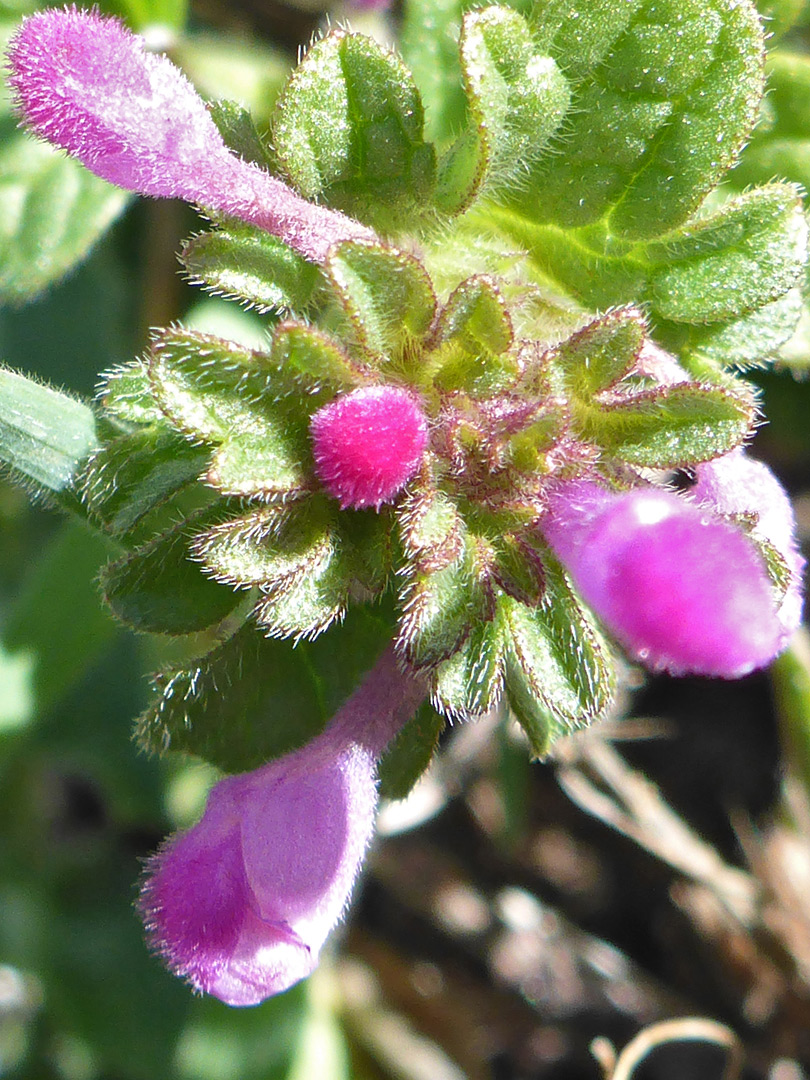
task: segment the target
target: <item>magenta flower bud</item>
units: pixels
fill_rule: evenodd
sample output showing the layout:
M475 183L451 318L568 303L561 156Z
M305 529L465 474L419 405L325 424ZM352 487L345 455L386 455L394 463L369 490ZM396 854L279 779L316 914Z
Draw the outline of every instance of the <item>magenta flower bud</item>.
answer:
M341 214L308 203L279 180L229 151L202 101L186 78L166 57L147 52L142 41L116 19L73 8L42 11L24 19L8 50L9 81L21 119L36 135L66 150L95 174L119 186L145 195L181 198L267 229L307 258L321 262L331 245L346 239L373 238L371 231Z
M171 837L149 862L139 904L152 945L175 974L185 977L197 991L208 993L233 1006L252 1005L288 988L315 969L323 943L344 912L372 834L377 798L375 765L386 744L424 697L424 686L414 677L401 674L390 649L322 735L305 747L252 772L223 779L211 790L203 817L195 827Z
M700 506L671 492L651 487L616 493L588 480L562 484L553 495L542 528L547 541L571 574L583 598L630 654L650 667L676 674L698 674L736 678L770 662L785 645L785 626L780 617L778 599L759 548L741 528L717 514L720 502Z
M315 413L310 424L317 475L326 489L345 508L378 507L392 500L418 470L428 442L427 421L420 404L411 392L399 387L387 385L361 388L338 398Z

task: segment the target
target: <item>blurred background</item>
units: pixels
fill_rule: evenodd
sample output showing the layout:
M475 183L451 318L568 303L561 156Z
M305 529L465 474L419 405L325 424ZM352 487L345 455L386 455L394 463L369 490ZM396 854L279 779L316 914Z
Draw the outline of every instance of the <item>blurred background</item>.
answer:
M407 801L383 807L378 841L351 910L316 977L260 1007L241 1011L195 997L147 953L133 906L142 862L167 832L195 821L213 774L190 759L147 760L131 742L132 722L149 700L148 672L171 659L172 642L135 637L116 625L101 606L94 578L110 552L82 526L30 502L24 492L0 480L0 1075L31 1080L530 1080L759 1078L797 1080L810 1075L810 645L803 639L769 671L735 683L656 678L628 668L621 711L611 723L561 744L550 761L531 765L517 730L497 721L448 729L439 759ZM150 327L178 320L251 343L263 341L263 320L184 284L175 252L200 221L185 205L130 199L18 133L5 98L0 105L0 355L6 364L88 397L100 372L143 352ZM331 19L394 41L399 13L245 0L111 0L102 4L167 51L206 96L236 99L251 110L261 129L300 46ZM773 466L794 497L803 541L810 538L810 354L800 333L776 371L756 374L767 419L753 450ZM810 135L795 122L774 159L774 124L766 117L730 184L739 188L777 175L810 183ZM779 47L801 55L807 48L801 2L790 0L765 10L775 37L796 23ZM0 37L5 41L32 2L0 0Z

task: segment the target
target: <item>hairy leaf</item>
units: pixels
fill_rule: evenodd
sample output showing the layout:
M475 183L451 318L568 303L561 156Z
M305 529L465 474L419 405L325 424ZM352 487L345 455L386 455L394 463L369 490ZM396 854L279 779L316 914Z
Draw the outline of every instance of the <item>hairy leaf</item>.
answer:
M570 77L580 76L566 123L564 155L549 155L539 163L519 200L522 211L533 219L577 228L603 220L612 234L634 239L652 238L684 221L733 163L753 125L763 85L763 36L754 7L744 0L636 0L617 6L579 0L552 0L536 7L534 24L551 53Z
M338 389L352 389L371 374L370 370L349 356L338 343L316 328L300 323L284 322L275 329L271 350L274 362L284 371L301 376L305 381L316 385L325 384Z
M435 183L435 153L423 137L423 107L413 79L400 60L365 36L334 30L311 48L279 98L273 120L273 142L278 159L294 185L308 198L320 197L364 221L381 228L421 207Z
M203 523L190 518L105 567L100 578L104 597L118 618L136 630L162 634L187 634L207 629L219 623L233 611L241 598L233 590L205 576L200 565L192 560L190 548L194 533Z
M592 322L566 340L557 350L555 359L574 395L589 402L593 396L612 387L629 373L636 363L645 335L645 324L642 316L634 308L612 312Z
M468 637L456 652L438 666L431 680L433 701L442 713L452 718L470 719L482 716L497 705L503 687L505 642L501 614L498 608L493 619L475 622Z
M445 722L444 718L436 713L430 704L425 702L410 721L405 725L387 749L378 766L380 797L388 799L401 799L406 797L429 765L438 744Z
M659 315L674 322L713 323L743 316L782 296L796 285L803 271L807 249L807 228L798 192L792 185L773 185L743 194L712 217L699 221L662 240L661 251L667 265L653 273L649 291L650 301ZM657 248L648 253L655 258Z
M132 531L150 512L170 499L179 491L198 480L206 468L208 453L164 426L137 429L106 442L94 452L85 469L82 479L82 497L91 515L107 530L115 536L124 536Z
M515 181L520 172L543 152L552 134L556 131L568 109L570 101L569 85L553 58L537 49L525 20L517 13L504 7L490 7L467 15L464 20L460 43L461 62L472 117L483 145L488 168L487 187L493 193Z
M247 771L302 745L318 733L335 710L344 702L390 640L391 626L380 613L356 610L321 642L300 644L293 650L288 643L269 640L249 624L211 652L187 666L166 671L157 677L158 698L137 722L137 737L143 748L160 754L170 749L191 752L228 771Z
M335 555L334 518L324 500L309 499L302 503L288 507L265 507L215 525L197 535L193 548L194 554L217 580L239 587L258 585L270 589L282 589L304 576L317 573Z
M309 305L321 279L318 268L305 260L281 240L262 230L230 221L225 227L194 237L184 244L180 258L193 283L204 285L216 294L238 299L260 311L302 311Z
M713 458L738 446L750 432L755 418L754 405L749 395L720 387L687 383L682 383L666 388L641 391L612 403L579 404L575 413L575 423L583 436L595 442L611 455L633 464L661 468L675 468Z
M436 302L431 282L421 263L411 255L371 243L343 242L331 253L327 262L327 271L359 342L375 359L398 361L412 342L421 340L427 333L434 315Z
M558 564L545 556L546 592L540 604L532 609L509 597L502 598L500 605L505 627L506 651L506 692L510 707L526 732L534 755L543 756L556 736L570 733L602 715L610 706L614 689L614 678L609 651L590 616L577 600Z

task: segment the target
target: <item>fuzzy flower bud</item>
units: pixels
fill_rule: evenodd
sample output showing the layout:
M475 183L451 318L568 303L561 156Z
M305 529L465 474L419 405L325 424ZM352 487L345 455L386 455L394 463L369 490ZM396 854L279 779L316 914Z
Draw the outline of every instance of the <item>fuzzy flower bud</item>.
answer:
M787 587L775 614L783 630L778 652L785 646L801 622L803 599L803 572L805 563L797 545L795 517L789 497L768 467L739 450L698 467L696 484L691 493L693 500L721 514L732 517L746 515L756 520L751 531L754 537L772 546L784 561L788 576Z
M317 474L325 488L345 508L378 507L394 498L418 470L428 441L427 421L420 405L413 395L403 388L391 386L363 387L338 398L315 413L310 424Z
M720 515L741 509L732 488L726 488L751 467L762 482L760 503L754 490L750 504L761 508L764 522L770 513L778 520L779 536L761 535L785 554L793 548L791 508L777 482L767 470L743 456L728 455L732 461L700 467L709 470L695 489L701 504L660 489L644 488L618 494L588 480L562 484L552 497L542 529L553 550L570 571L581 594L627 651L650 667L676 674L698 674L737 678L770 662L786 644L788 626L795 618L799 586L797 576L792 600L778 600L759 547L742 529ZM791 571L796 575L800 565L794 560ZM786 603L790 614L781 616Z
M74 8L45 10L24 19L8 50L9 81L21 119L36 135L64 149L102 179L144 195L181 198L241 219L275 234L308 259L321 262L332 245L343 240L372 237L371 231L341 214L309 204L279 180L229 151L203 102L186 78L167 58L146 51L143 40L130 32L116 19Z
M252 772L223 779L211 790L203 817L195 827L171 837L149 862L139 904L152 945L175 974L185 977L197 991L210 993L231 1006L252 1005L288 988L315 969L322 944L343 913L371 838L377 801L376 763L388 741L410 716L425 693L419 680L401 673L390 650L321 735L307 746Z

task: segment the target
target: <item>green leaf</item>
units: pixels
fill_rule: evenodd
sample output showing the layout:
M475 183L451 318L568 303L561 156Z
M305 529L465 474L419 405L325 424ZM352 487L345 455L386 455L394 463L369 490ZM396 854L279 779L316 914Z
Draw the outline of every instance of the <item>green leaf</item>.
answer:
M455 653L439 665L432 677L432 698L440 712L452 718L469 719L480 717L495 707L503 690L505 643L501 613L497 609L494 618L474 623L468 637Z
M145 750L161 753L171 749L191 752L227 771L243 771L257 767L308 742L352 692L390 640L390 624L378 614L356 609L322 641L295 646L266 638L251 625L246 625L227 641L190 666L166 671L157 678L158 699L138 721L137 738Z
M756 414L753 402L742 386L737 390L693 383L681 383L670 387L640 391L614 402L578 403L574 415L576 425L583 437L596 443L610 455L633 464L659 468L675 468L711 459L736 447L750 434Z
M242 348L210 335L180 330L164 331L153 344L149 370L157 401L172 423L189 437L219 444L207 476L210 483L226 494L280 497L305 490L308 480L309 445L306 419L296 401L277 401L278 394L295 384L279 372L268 354Z
M438 746L440 736L445 726L445 719L438 714L429 703L425 702L410 721L403 727L387 749L378 765L379 791L381 797L387 799L402 799L406 797L429 765Z
M101 375L98 390L98 398L105 411L122 421L131 424L144 424L165 423L165 417L155 399L146 361L137 360L117 367Z
M426 569L418 564L406 571L402 592L402 615L397 644L409 663L416 667L433 667L449 657L458 650L478 621L489 616L489 597L483 581L483 571L474 541L467 536L463 552L452 562L438 569Z
M437 165L437 180L435 198L436 208L443 214L457 215L468 209L477 196L486 177L489 162L487 147L477 128L469 128L461 133L456 139L439 157Z
M211 116L225 143L232 151L245 160L253 163L266 170L272 170L274 163L258 131L249 111L237 101L217 100L210 103L208 107Z
M542 560L538 552L523 539L512 534L507 533L497 537L494 543L496 554L496 563L493 569L493 576L498 585L510 596L531 607L535 606L541 601L545 586L545 574Z
M507 355L514 338L511 320L504 299L495 282L485 276L476 276L465 281L454 290L442 312L432 336L431 345L441 350L442 366L435 378L437 385L446 390L463 389L475 396L488 396L515 383L520 371L516 355Z
M74 160L20 132L6 134L0 149L0 298L13 303L23 303L58 281L86 256L98 239L118 217L132 197L95 176Z
M513 184L529 163L540 156L568 110L570 99L569 85L553 59L537 49L525 20L517 13L504 7L491 7L467 15L464 20L459 49L471 115L484 145L488 168L487 187L493 192Z
M798 323L795 328L794 332L781 348L779 352L779 361L790 369L798 379L802 377L810 366L810 309L804 301ZM796 424L794 428L797 438L801 425Z
M610 707L614 691L614 676L609 651L590 616L574 596L566 577L555 560L545 556L546 590L542 602L533 609L509 597L503 597L499 605L504 623L507 697L512 710L528 736L533 754L543 756L556 737L570 733L600 717Z
M392 570L394 519L389 509L382 507L380 512L370 509L339 515L339 542L346 561L346 569L350 584L351 598L365 602L381 595L387 587Z
M309 567L308 572L289 577L283 585L258 602L254 610L254 617L270 636L281 638L291 638L296 642L314 639L344 617L348 608L350 570L342 553L332 547L318 562Z
M164 413L176 428L193 438L212 443L226 442L235 431L260 432L268 420L279 391L268 355L205 333L181 329L169 329L160 332L153 341L149 363L149 374L155 397Z
M273 144L278 158L291 181L306 198L320 198L381 229L395 221L403 223L430 197L435 181L435 153L423 138L423 107L416 87L404 63L368 38L335 30L311 47L278 100L273 120Z
M295 581L309 575L316 575L336 554L336 542L333 534L334 516L325 500L312 498L292 507L263 507L248 514L216 524L202 532L195 538L194 554L217 580L236 587L262 586L267 589L283 589Z
M416 561L421 568L426 570L441 569L458 560L464 549L465 526L457 508L450 498L438 489L426 484L416 487L401 505L398 517L399 529L405 553L408 558Z
M305 260L282 241L264 231L230 221L225 227L188 239L181 252L181 260L193 284L203 285L216 294L240 300L261 312L274 311L303 311L309 305L321 280L319 268Z
M235 431L233 438L219 446L213 456L206 478L209 483L225 495L257 497L270 501L280 501L300 497L308 492L313 484L305 464L309 458L309 447L303 427L286 422L284 415L273 418L262 431L242 433Z
M537 39L552 55L564 57L566 69L572 78L581 80L601 64L645 6L644 0L629 0L618 6L613 0L536 0L531 8L530 19Z
M343 242L329 256L326 269L359 341L374 358L397 362L414 342L418 342L426 335L434 316L436 302L430 278L421 263L411 255L373 243Z
M617 9L615 4L578 0L552 0L536 6L533 21L542 47L547 47L571 79L580 76L565 124L564 154L547 155L533 172L518 199L522 212L533 220L578 227L604 220L612 234L637 239L654 237L686 220L734 161L754 123L763 85L763 36L755 9L745 0L634 0Z
M437 347L454 339L458 340L473 357L480 355L497 355L508 350L513 343L513 331L511 321L503 297L494 280L486 276L480 275L468 279L460 284L451 295L442 311L432 338Z
M462 15L465 5L464 0L409 0L404 6L404 17L400 37L400 49L421 93L425 108L425 129L428 137L438 143L446 142L465 126L467 105L462 83L458 46Z
M137 631L173 635L194 633L217 625L230 614L241 599L232 589L205 576L199 564L193 561L190 550L193 536L204 522L189 518L104 568L100 577L104 598L119 619Z
M202 659L187 667L167 670L156 677L157 701L137 720L136 737L143 748L151 752L182 751L193 753L228 772L251 769L305 744L322 729L326 720L316 682L302 646L294 650L288 645L269 640L248 624Z
M316 328L300 323L286 322L279 324L275 331L271 350L274 362L282 369L301 376L310 384L319 385L323 383L339 389L352 389L372 374L371 370L361 365L346 353L338 343Z
M687 335L677 334L675 347L686 365L691 357L701 362L706 360L718 366L733 366L744 369L760 365L776 354L780 348L792 338L802 314L803 302L801 290L795 288L751 314L724 324L686 328L682 325L674 329Z
M85 469L82 479L82 498L91 516L113 535L123 537L137 527L150 512L168 501L181 490L196 482L205 470L210 454L164 426L138 429L107 442L93 453Z
M626 376L635 365L644 340L646 327L642 315L636 309L625 309L611 312L590 323L567 339L557 350L555 360L562 371L572 393L589 403L594 395L609 389Z
M696 222L661 240L661 246L647 251L655 259L659 250L667 264L653 274L649 289L649 298L657 313L667 320L692 323L715 323L743 316L782 296L797 284L803 272L807 251L807 227L797 189L790 185L772 185L740 196L710 218Z
M90 407L61 392L6 369L0 368L0 458L24 484L29 484L36 490L48 493L69 508L79 508L72 486L84 463L98 444L95 415Z

